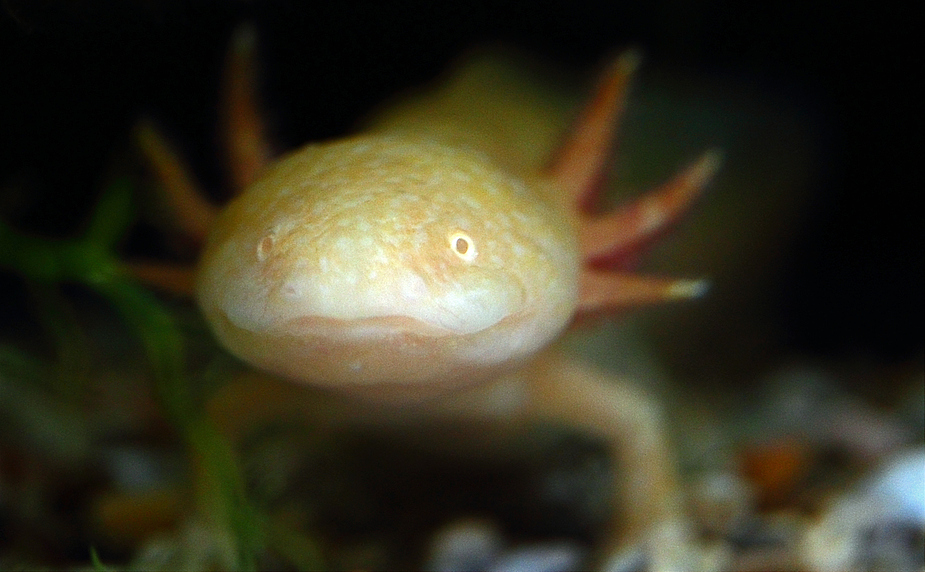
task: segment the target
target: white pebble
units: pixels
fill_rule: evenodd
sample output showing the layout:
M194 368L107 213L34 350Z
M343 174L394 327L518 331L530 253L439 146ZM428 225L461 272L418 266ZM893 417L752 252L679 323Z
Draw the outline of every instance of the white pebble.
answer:
M891 515L895 520L916 522L925 528L925 449L914 449L905 451L895 456L883 465L871 479L867 487L868 494L878 497L893 511Z
M917 556L908 551L917 550L913 544L907 547L897 544L875 543L871 540L890 535L900 527L912 525L919 528L920 533L925 527L925 449L906 450L882 465L855 491L834 500L818 521L808 526L803 538L803 560L813 570L821 572L859 568L866 561L879 562L882 558L900 562L900 569L915 565Z
M584 551L571 543L563 542L534 545L512 549L503 554L488 568L488 572L565 572L581 569L584 556Z
M485 520L473 519L463 519L451 523L436 533L431 544L430 554L427 560L426 569L436 572L452 571L473 572L484 570L494 561L501 549L504 541L501 534L493 524Z

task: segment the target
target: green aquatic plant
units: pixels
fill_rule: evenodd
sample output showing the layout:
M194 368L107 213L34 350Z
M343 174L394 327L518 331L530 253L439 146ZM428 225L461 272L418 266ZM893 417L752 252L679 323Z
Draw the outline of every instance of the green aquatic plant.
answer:
M55 375L51 368L16 347L0 346L0 372L6 378L22 380L26 383L0 383L0 393L7 394L6 404L16 403L22 419L54 417L58 435L68 435L67 440L59 437L52 454L74 456L90 447L88 425L79 421L77 412L40 404L48 393L34 390L41 380L57 393L75 390L67 385L82 368L73 366L85 358L85 337L73 316L69 316L68 303L59 288L65 284L77 284L97 294L116 311L144 350L156 396L165 416L184 442L193 474L197 505L207 522L223 531L218 534L230 539L231 553L221 565L243 570L256 570L258 557L269 547L304 569L321 567L313 543L303 538L298 551L289 546L293 533L270 523L247 498L242 476L230 444L221 436L201 406L201 387L192 382L196 379L187 366L187 340L177 317L162 300L136 281L123 262L117 249L134 221L131 181L118 178L105 188L90 217L85 231L75 238L49 238L22 233L0 220L0 269L19 277L28 284L36 311L36 318L55 346L56 361L72 375ZM41 440L42 434L29 421L23 421L24 433ZM99 558L93 550L93 565L101 566ZM36 405L25 410L23 403Z

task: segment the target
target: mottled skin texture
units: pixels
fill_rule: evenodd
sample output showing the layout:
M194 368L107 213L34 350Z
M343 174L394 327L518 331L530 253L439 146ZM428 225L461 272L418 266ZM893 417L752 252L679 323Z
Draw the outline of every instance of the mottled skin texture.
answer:
M622 471L615 477L622 509L602 537L605 547L644 540L650 542L653 569L693 566L673 464L658 410L645 395L620 380L574 361L551 344L575 316L697 295L704 290L701 282L646 278L621 271L620 261L633 256L686 210L718 166L718 155L709 152L655 192L616 212L598 215L591 212L637 58L630 53L608 66L593 98L552 158L520 160L477 128L497 122L483 120L469 130L460 116L421 103L410 106L410 116L390 114L370 134L305 147L271 164L253 92L253 33L243 32L232 46L226 88L226 137L235 185L245 190L219 215L202 198L182 163L150 125L139 129L139 141L188 235L206 242L195 280L196 297L216 336L229 351L261 370L283 377L286 383L254 375L225 387L209 404L211 415L233 435L273 416L300 416L315 424L415 425L437 417L475 419L514 430L544 420L574 427L607 442ZM164 284L180 274L150 266L137 266L139 277ZM310 390L315 386L334 388L349 396Z
M431 142L419 142L385 136L368 136L304 148L273 165L218 217L202 257L197 283L197 299L224 344L240 357L290 379L337 386L388 384L420 386L425 392L488 380L508 363L522 361L550 342L570 319L577 302L579 260L574 224L550 199L551 187L537 180L528 184L497 169L484 155Z

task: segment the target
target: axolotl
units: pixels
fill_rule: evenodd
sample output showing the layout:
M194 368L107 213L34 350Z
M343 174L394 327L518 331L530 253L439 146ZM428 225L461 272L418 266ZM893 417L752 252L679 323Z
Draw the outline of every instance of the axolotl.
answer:
M577 317L659 301L697 297L704 291L704 281L645 277L622 270L622 262L667 229L698 196L720 164L719 153L711 149L657 189L615 212L596 214L593 208L639 55L627 51L605 68L595 93L551 157L528 162L487 133L450 112L414 111L398 120L382 120L366 132L336 141L310 144L272 163L254 92L254 32L244 30L235 40L229 58L226 88L226 135L235 184L244 190L221 211L205 202L180 160L150 124L139 129L139 142L188 233L206 243L195 273L195 298L219 342L242 361L287 381L292 389L280 402L291 406L305 386L326 388L347 395L334 398L376 418L412 424L432 416L474 416L522 427L541 419L572 426L607 442L620 467L616 480L623 511L614 511L612 530L605 534L609 546L649 540L663 553L680 537L666 530L684 521L681 495L659 408L641 391L566 354L553 343ZM231 417L265 414L252 387L234 407ZM155 282L167 274L138 266L139 275Z

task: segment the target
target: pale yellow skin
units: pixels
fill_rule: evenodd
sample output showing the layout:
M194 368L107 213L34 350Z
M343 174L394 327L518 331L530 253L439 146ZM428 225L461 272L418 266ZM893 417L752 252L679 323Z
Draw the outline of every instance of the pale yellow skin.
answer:
M685 208L682 199L705 185L719 160L709 153L656 196L642 200L624 216L584 217L576 204L602 168L635 59L622 58L613 66L574 136L549 170L540 168L554 143L548 125L520 146L504 128L492 136L505 117L490 108L470 122L454 111L456 87L405 106L400 114L386 112L367 135L303 147L268 167L214 219L185 191L176 192L193 235L210 227L196 277L196 298L220 343L244 361L289 381L283 384L257 375L229 385L210 401L210 414L232 434L276 415L296 416L315 424L417 425L433 418L452 418L522 429L542 420L576 428L606 442L621 467L616 479L621 507L603 538L607 548L643 540L651 542L651 568L699 567L684 531L680 494L659 411L644 394L609 375L574 361L551 344L579 311L696 295L700 287L684 281L634 281L626 276L588 270L584 261L616 246L638 242ZM151 133L141 135L144 150L169 186L184 187L173 162ZM253 159L252 142L244 136L240 155ZM309 386L338 389L339 393L314 393ZM528 98L515 94L509 98L515 105ZM449 111L428 104L451 102Z
M197 299L219 338L234 354L266 370L300 382L340 386L384 384L431 393L435 390L482 382L512 369L556 337L574 313L578 297L579 256L574 221L553 199L551 184L538 178L529 181L503 172L482 154L433 142L377 135L305 147L273 165L217 218L203 254L197 278Z

